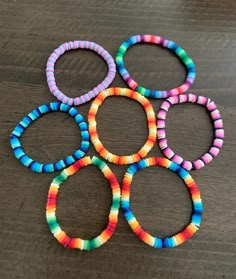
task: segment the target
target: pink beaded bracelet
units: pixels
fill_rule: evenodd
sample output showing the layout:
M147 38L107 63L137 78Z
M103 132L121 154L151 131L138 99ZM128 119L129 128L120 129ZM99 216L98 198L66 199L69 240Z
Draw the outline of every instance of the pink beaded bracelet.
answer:
M116 66L114 61L112 57L104 48L97 44L93 42L87 41L72 41L61 44L57 49L55 49L48 59L46 67L46 73L47 81L50 91L57 99L63 103L70 105L79 105L85 103L89 101L93 98L98 95L98 93L105 90L111 84L115 77L116 71ZM89 49L95 52L105 60L107 64L108 68L108 73L105 79L98 85L88 92L81 96L73 98L66 96L63 92L59 90L56 83L55 78L54 72L55 64L59 57L63 55L67 51L74 49Z
M163 102L157 115L157 137L159 146L163 154L169 159L180 165L182 167L189 171L194 169L196 170L201 168L212 161L218 154L223 145L224 135L223 122L219 111L216 105L212 100L208 98L203 96L199 96L192 94L187 94L185 95L174 96L167 99ZM174 151L168 146L168 142L165 129L166 127L166 119L167 113L172 106L181 103L193 103L198 104L205 107L208 111L212 120L214 128L214 137L212 145L209 150L198 159L192 162L185 160L179 155L174 153Z

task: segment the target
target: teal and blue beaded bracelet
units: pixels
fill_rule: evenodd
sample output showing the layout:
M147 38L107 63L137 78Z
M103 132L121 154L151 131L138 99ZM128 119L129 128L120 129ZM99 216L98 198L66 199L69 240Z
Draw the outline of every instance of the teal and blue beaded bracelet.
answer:
M32 111L19 122L14 129L10 136L10 143L14 153L15 157L24 165L29 168L33 171L39 173L44 172L48 173L61 170L68 166L72 164L77 160L83 157L87 151L90 143L89 140L88 126L83 117L76 109L68 105L57 102L46 104L40 106L36 108ZM47 163L45 164L35 161L31 158L25 153L21 143L20 138L27 128L31 124L42 116L48 113L60 111L66 113L72 117L80 128L81 137L82 139L81 144L79 149L74 152L74 154L68 156L64 159L58 161L54 163Z

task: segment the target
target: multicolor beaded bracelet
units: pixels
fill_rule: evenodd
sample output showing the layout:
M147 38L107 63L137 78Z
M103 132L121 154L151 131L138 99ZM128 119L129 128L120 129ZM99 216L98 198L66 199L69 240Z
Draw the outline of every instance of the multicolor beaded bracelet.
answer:
M165 158L157 157L150 157L142 160L137 163L130 166L125 174L122 184L122 190L121 205L126 219L129 225L132 230L142 241L151 246L155 248L169 248L177 246L181 244L194 235L198 229L200 225L201 221L203 208L199 190L196 184L190 174L186 170L182 168L177 164ZM193 207L193 211L190 223L180 232L171 237L167 237L163 238L155 237L151 235L143 229L135 217L130 207L130 196L132 179L134 174L141 169L146 168L150 166L159 166L164 167L178 174L181 179L183 180L189 191L191 198Z
M156 140L156 131L155 114L152 106L150 102L143 96L136 92L126 88L110 88L100 93L92 103L88 115L89 131L92 143L93 143L96 150L101 156L110 162L121 165L134 163L138 161L147 155L154 145ZM122 156L115 155L108 151L103 145L98 136L97 129L96 116L99 108L106 98L111 96L123 96L138 101L143 107L146 113L148 125L149 133L147 140L142 148L136 153L132 155Z
M192 60L188 55L185 50L184 50L174 42L158 36L152 35L136 35L131 37L127 40L122 43L118 50L116 56L116 60L117 68L120 74L124 81L128 84L131 89L136 91L147 97L157 99L166 98L172 96L181 94L185 92L190 88L193 83L195 79L196 74L195 70L195 66ZM169 49L177 55L180 59L182 63L186 66L187 72L187 76L185 82L180 86L176 88L164 91L147 89L139 85L130 75L125 66L124 60L124 56L128 48L139 43L149 43L156 44Z
M49 189L46 208L46 216L47 222L52 233L57 240L65 247L72 248L76 248L82 250L91 250L99 247L107 241L113 234L116 228L118 221L118 217L120 205L120 187L115 175L110 169L106 163L95 156L91 157L85 157L77 161L72 165L62 171L60 175L53 179ZM112 203L109 215L109 219L107 227L103 230L101 234L91 240L84 240L80 238L72 238L67 235L61 228L57 221L56 214L57 196L59 191L60 185L68 179L68 177L74 174L84 167L89 165L93 165L97 167L103 174L106 179L110 182L110 186L112 191Z
M76 109L71 107L68 105L57 102L46 104L40 106L36 108L32 111L20 121L14 129L10 136L10 143L13 150L15 156L21 163L35 172L45 172L47 173L61 170L70 165L76 161L84 156L88 149L90 144L89 139L88 127L83 117ZM57 111L64 112L71 116L79 126L82 140L80 148L72 155L67 156L65 159L52 163L43 164L35 161L26 155L20 141L20 138L25 131L27 127L42 116L50 112L55 112Z
M218 154L223 145L224 134L223 123L220 113L216 105L212 100L208 98L203 96L199 96L192 94L187 94L185 95L175 96L167 99L163 102L157 115L157 137L159 146L162 152L166 157L175 162L187 170L196 170L201 168L212 161ZM193 103L198 104L205 107L209 111L213 124L215 130L213 143L208 152L204 154L198 159L193 162L188 161L183 159L180 155L175 154L172 149L168 145L168 141L166 137L166 130L165 132L166 123L165 123L168 110L174 105L178 104L181 103Z
M85 103L89 101L93 98L98 95L98 93L106 89L111 84L115 77L116 72L116 68L115 63L112 57L104 48L97 44L93 42L87 41L71 41L62 44L52 53L48 59L46 67L46 72L47 82L51 93L60 101L66 104L71 105L79 105ZM105 79L98 85L88 92L83 95L79 97L73 98L66 96L63 92L58 89L55 79L54 70L55 64L59 57L63 55L67 51L74 49L89 49L95 52L105 60L108 66L108 73Z

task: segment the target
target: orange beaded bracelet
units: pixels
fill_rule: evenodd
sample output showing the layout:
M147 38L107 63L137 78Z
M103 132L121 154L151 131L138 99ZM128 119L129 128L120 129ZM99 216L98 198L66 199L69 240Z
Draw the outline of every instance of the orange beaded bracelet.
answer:
M100 156L104 158L110 162L115 164L124 165L134 163L145 157L155 144L156 140L157 133L155 115L153 108L151 104L148 99L136 92L126 88L110 88L101 92L93 101L88 114L89 131L91 138L91 140L96 150L100 155ZM116 155L111 153L105 148L100 140L98 135L97 130L96 116L99 108L107 97L111 97L112 96L122 96L138 101L143 107L145 111L147 117L148 131L149 129L148 137L143 147L136 153L131 155L121 156Z

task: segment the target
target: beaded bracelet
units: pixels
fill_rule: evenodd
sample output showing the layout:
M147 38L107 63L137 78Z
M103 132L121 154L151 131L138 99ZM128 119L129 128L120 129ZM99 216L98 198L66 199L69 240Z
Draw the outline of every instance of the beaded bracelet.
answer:
M126 164L130 164L138 161L147 155L154 145L156 140L156 131L155 114L152 106L150 102L143 96L136 92L126 88L110 88L100 93L92 103L88 115L89 131L92 142L97 152L104 158L110 162L121 165ZM106 98L111 96L123 96L138 101L143 107L146 113L148 125L149 133L148 137L143 147L136 153L132 155L122 156L115 155L108 151L103 145L98 136L97 129L96 116L99 108Z
M71 41L62 44L52 53L48 59L46 67L46 72L47 82L51 93L60 101L66 104L71 105L79 105L85 103L89 101L93 98L98 95L98 93L106 89L111 84L115 77L116 72L116 68L115 63L112 57L104 48L97 44L93 42L87 41ZM59 57L63 55L67 51L74 49L89 49L95 52L104 59L107 64L108 68L108 73L105 79L98 85L88 92L83 95L79 97L73 98L66 96L63 92L58 89L55 79L54 70L55 64Z
M129 225L132 230L142 241L151 246L155 248L169 248L177 246L181 244L194 235L198 229L200 225L201 221L203 208L199 190L196 184L190 174L186 170L182 168L177 164L165 158L157 157L150 157L142 160L137 163L130 166L125 174L122 184L122 190L121 205L126 219ZM191 221L182 231L178 233L173 236L163 238L155 237L151 235L143 229L135 217L130 207L130 189L133 177L134 174L141 169L146 168L150 166L159 166L164 167L178 174L181 179L183 180L189 191L191 198L193 207L193 211Z
M223 123L220 113L216 105L212 100L208 98L203 96L199 96L192 94L187 94L185 95L175 96L167 99L163 102L157 115L157 137L159 146L163 154L169 159L175 162L187 170L196 170L201 168L212 161L218 154L223 145L224 134ZM166 130L165 132L166 123L165 123L168 110L174 105L178 104L180 103L193 103L198 104L205 107L208 111L212 120L214 129L214 138L213 143L209 150L198 159L192 162L185 160L179 155L175 154L172 149L168 145L168 141L166 137Z
M115 175L110 169L107 164L95 156L91 157L85 157L77 161L72 165L62 171L60 175L53 179L49 189L46 208L46 216L47 222L52 233L57 240L65 247L72 248L76 248L82 250L91 250L99 247L107 241L113 234L116 228L118 221L118 217L120 205L120 187ZM103 230L101 234L91 240L84 240L80 238L72 238L67 235L61 228L57 221L56 214L57 196L59 191L60 185L68 179L68 177L74 174L84 167L89 165L93 165L97 167L103 174L106 179L110 182L110 186L112 191L112 203L109 215L109 219L107 227Z
M85 122L83 117L76 109L71 107L68 105L57 102L46 104L40 106L36 108L21 120L14 129L10 137L10 143L13 150L15 156L21 163L35 172L45 172L47 173L61 170L75 162L77 160L83 157L87 151L89 147L89 136L87 123ZM25 153L20 141L20 138L28 126L38 119L42 116L50 112L55 112L57 111L64 112L71 116L79 126L82 140L80 148L72 155L67 156L65 159L57 161L58 162L44 164L37 162L32 159Z
M131 37L127 40L122 43L118 50L116 56L116 60L117 68L121 76L131 89L136 91L147 97L157 99L166 98L172 96L181 94L185 92L190 88L194 81L196 75L195 70L195 66L192 60L188 55L185 50L184 50L174 42L158 36L150 35L136 35ZM177 55L180 59L182 63L186 66L187 72L187 76L185 82L180 86L176 88L169 90L162 91L158 90L152 90L145 88L141 86L131 77L129 73L125 67L124 56L128 48L139 43L149 43L156 44L169 49Z

